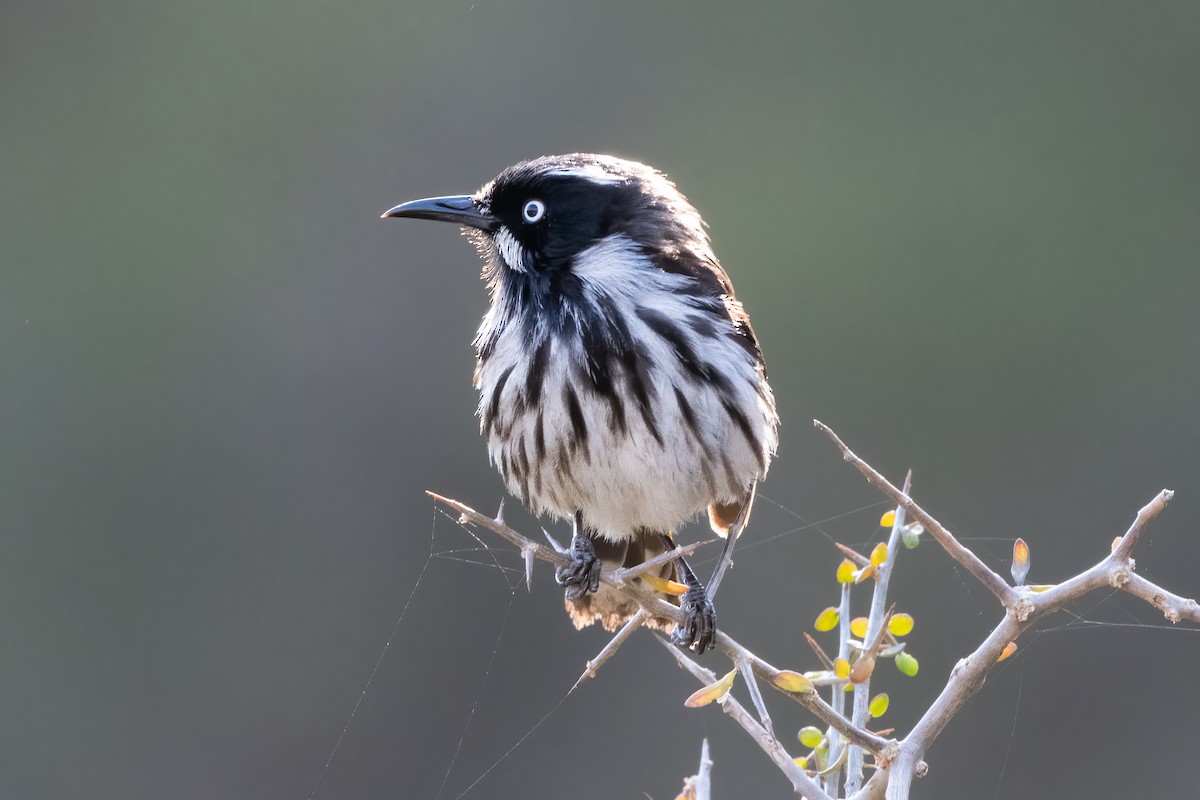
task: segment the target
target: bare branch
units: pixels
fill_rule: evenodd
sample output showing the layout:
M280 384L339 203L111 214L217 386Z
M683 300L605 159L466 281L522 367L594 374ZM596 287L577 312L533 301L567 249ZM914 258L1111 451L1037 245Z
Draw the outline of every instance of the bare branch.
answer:
M905 508L901 503L897 508L887 544L887 555L883 563L877 566L866 635L864 637L864 650L857 664L874 664L876 654L882 642L891 611L886 611L887 596L890 580L899 553L901 532L905 524ZM854 686L852 723L864 728L869 713L870 687L870 672L866 678ZM862 784L863 753L856 747L851 747L848 753L846 791L850 793L858 791ZM905 498L911 494L912 469L907 472L901 493Z
M627 621L595 658L588 661L585 670L572 688L572 692L587 679L595 677L597 671L608 659L612 657L623 642L648 619L648 614L644 608L639 608L638 612Z
M655 571L661 566L666 563L680 558L689 556L706 542L696 542L685 546L677 547L634 566L617 569L612 576L617 580L624 582L644 574Z
M834 545L848 558L852 561L860 568L867 566L871 562L868 558L849 547L834 541Z
M900 744L899 753L894 763L890 765L886 800L906 800L913 776L928 747L963 706L983 685L988 673L995 664L1005 644L1016 639L1025 626L1017 622L1014 614L1010 612L974 653L956 664L942 692L905 739Z
M851 451L845 443L824 423L814 419L814 426L826 434L842 452L844 460L850 462L871 483L896 502L898 506L923 524L927 530L949 554L990 590L1007 607L1017 599L1012 587L978 558L974 553L964 546L940 523L904 493L894 486L872 467Z
M810 647L826 669L830 671L834 670L835 666L834 661L830 658L812 635L804 631L803 636Z
M772 722L764 700L758 685L757 679L748 661L742 661L737 666L742 676L754 706L759 715L760 722L770 736L775 737Z
M832 800L795 762L774 736L769 733L731 694L726 694L720 702L723 710L741 726L789 779L797 796L811 800ZM697 664L664 638L657 637L675 659L679 666L687 670L703 684L710 684L716 681L716 675L711 671Z
M845 582L841 587L839 607L839 643L838 658L849 663L850 653L851 624L850 607L851 584ZM842 741L840 733L833 728L828 735L831 752L848 752L850 744ZM846 693L838 686L832 693L832 705L837 714L844 716ZM837 795L840 781L840 771L836 771L826 778L826 790Z
M1146 524L1157 516L1174 496L1174 491L1164 489L1149 503L1138 511L1134 521L1112 553L1112 559L1119 561L1124 561L1129 559L1135 547Z
M1145 601L1162 612L1167 620L1174 624L1186 619L1200 624L1200 605L1196 600L1181 597L1159 587L1136 573L1130 573L1127 582L1121 588L1125 591Z
M1134 573L1128 549L1118 545L1108 557L1087 570L1044 592L1035 592L1026 587L1014 591L1018 598L1007 610L1005 616L982 644L970 655L956 665L940 695L908 735L900 742L898 754L889 769L886 800L907 800L913 776L921 774L921 760L930 745L971 697L979 691L1008 643L1015 640L1038 620L1061 610L1070 603L1095 590L1116 587L1141 598L1163 611L1171 621L1186 618L1200 622L1200 607L1195 602L1170 593ZM1145 524L1161 512L1174 493L1165 490L1140 511L1121 544L1135 542Z
M710 756L708 739L704 738L702 743L700 763L694 782L695 796L696 800L711 800L711 771L713 764Z
M848 740L873 752L879 752L888 744L888 740L853 725L824 701L815 692L793 693L773 683L780 670L760 658L723 632L717 631L716 645L736 664L744 660L750 664L753 672L781 693L804 706L825 723L840 731ZM567 565L569 556L530 540L506 525L459 502L432 492L427 492L432 498L460 512L462 522L487 528L522 550L530 549L538 559L557 565ZM600 581L625 593L637 602L653 616L680 622L683 616L678 607L666 602L646 588L633 583L622 583L612 574L602 572Z
M798 795L821 800L833 799L798 767L770 730L770 719L756 679L760 679L808 709L831 728L831 753L841 752L833 744L856 745L874 754L876 771L858 792L849 781L846 789L855 800L907 800L913 779L926 773L924 754L963 706L979 691L1007 645L1042 618L1096 590L1118 588L1154 606L1172 623L1189 620L1200 624L1200 603L1169 592L1136 573L1132 555L1147 523L1161 513L1174 494L1166 489L1139 511L1125 535L1115 543L1110 554L1090 568L1044 591L1010 586L909 497L909 485L899 490L850 450L827 425L814 421L868 481L897 503L897 520L890 537L888 560L877 568L875 592L864 647L878 647L886 624L886 593L905 513L923 524L944 549L994 593L1006 612L982 644L954 667L937 699L903 740L888 740L846 720L841 711L843 692L835 691L836 710L813 691L791 693L776 683L780 671L719 630L715 644L741 671L763 723L757 720L729 694L721 701L725 711L748 733L788 778ZM634 578L700 546L688 545L638 567L601 574L601 581L635 601L641 609L588 665L579 682L591 676L646 619L653 617L680 622L681 611ZM527 576L534 558L563 566L569 557L548 535L552 548L532 541L505 525L502 511L493 519L458 502L430 492L430 496L461 513L461 521L489 529L518 548L526 560ZM715 682L716 676L664 641L678 663L706 683ZM843 586L841 606L842 640L838 657L848 657L848 585ZM836 775L826 775L826 781L836 794ZM864 557L851 551L847 555L860 564Z
M564 551L552 550L525 537L506 525L502 520L489 517L456 500L442 496L431 491L425 493L435 500L459 512L462 520L488 529L510 542L523 552L527 550L532 551L536 558L560 566L567 566L571 562Z

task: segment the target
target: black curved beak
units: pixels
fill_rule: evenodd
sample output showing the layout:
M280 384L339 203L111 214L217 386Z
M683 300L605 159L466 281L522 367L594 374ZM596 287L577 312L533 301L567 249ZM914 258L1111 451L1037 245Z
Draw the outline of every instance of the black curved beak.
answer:
M482 213L470 195L460 195L428 198L407 202L394 207L382 214L380 218L399 218L404 217L444 221L492 232L498 228L500 223L498 219L489 215Z

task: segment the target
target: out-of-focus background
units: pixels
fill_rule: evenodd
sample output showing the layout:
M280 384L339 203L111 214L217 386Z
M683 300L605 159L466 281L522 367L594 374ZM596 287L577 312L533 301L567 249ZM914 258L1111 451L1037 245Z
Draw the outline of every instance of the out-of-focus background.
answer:
M163 2L6 2L0 14L0 796L7 798L306 798L320 775L315 798L457 797L499 760L465 797L672 797L711 736L716 798L788 795L772 766L718 710L681 707L693 686L648 636L640 636L521 741L564 694L607 636L571 629L547 568L527 595L513 574L436 555L480 546L422 493L431 488L490 511L502 496L473 419L471 335L487 303L473 250L449 226L377 219L393 203L431 194L469 192L514 160L585 149L640 159L666 170L700 209L762 339L784 422L781 451L718 605L723 628L781 666L816 667L800 635L836 596L834 539L865 547L878 535L879 498L809 424L817 416L896 481L912 466L917 496L1004 574L1015 535L1032 545L1032 582L1054 582L1094 562L1160 487L1179 492L1138 557L1145 574L1190 597L1199 593L1200 193L1200 9L1189 3L694 4ZM1192 792L1200 638L1121 595L1090 600L1029 637L931 751L921 797L1178 797ZM905 731L998 616L992 600L929 542L903 555L892 595L915 619L916 680L885 666L875 684L893 697L884 723ZM810 718L775 700L775 728L789 737ZM509 519L531 533L537 526L510 503Z

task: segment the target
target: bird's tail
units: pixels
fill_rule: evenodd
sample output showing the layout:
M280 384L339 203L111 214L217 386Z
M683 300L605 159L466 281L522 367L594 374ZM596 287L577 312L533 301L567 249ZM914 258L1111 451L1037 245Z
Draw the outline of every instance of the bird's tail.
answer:
M575 627L579 629L598 623L606 630L614 632L638 612L638 604L602 582L597 592L586 594L577 600L564 600L565 607ZM602 569L609 572L619 568L636 566L671 549L668 537L657 531L641 530L628 540L613 542L597 537L594 543L597 554L602 560ZM676 582L680 580L675 560L660 566L654 574L662 579ZM653 629L669 633L674 626L669 619L652 617L644 624ZM678 598L667 595L660 595L670 602L678 604Z

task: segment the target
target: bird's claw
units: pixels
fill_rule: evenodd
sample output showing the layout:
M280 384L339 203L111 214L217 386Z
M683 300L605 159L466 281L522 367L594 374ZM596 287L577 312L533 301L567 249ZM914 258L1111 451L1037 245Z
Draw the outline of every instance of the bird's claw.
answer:
M714 644L716 632L716 616L714 607L708 598L705 588L698 583L690 586L680 599L680 608L683 615L682 625L677 625L672 634L672 642L678 646L692 649L698 654L702 654Z
M555 573L556 582L565 588L565 598L570 601L578 600L590 592L594 593L598 591L600 582L601 562L590 539L583 535L577 535L572 538L571 545L567 554L571 560L570 565L558 567Z

